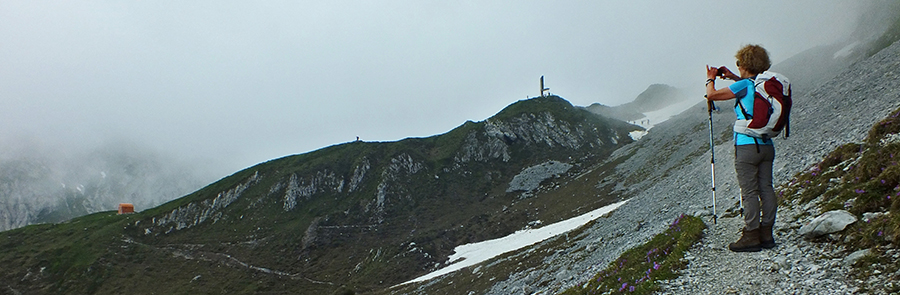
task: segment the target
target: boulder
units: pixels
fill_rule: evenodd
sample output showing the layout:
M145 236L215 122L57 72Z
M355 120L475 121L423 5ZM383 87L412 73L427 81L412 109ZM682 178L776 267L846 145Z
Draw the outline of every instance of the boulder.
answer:
M833 211L828 211L817 217L809 223L800 228L798 233L809 239L819 237L828 234L835 233L841 231L849 225L857 221L857 217L845 210L835 210Z

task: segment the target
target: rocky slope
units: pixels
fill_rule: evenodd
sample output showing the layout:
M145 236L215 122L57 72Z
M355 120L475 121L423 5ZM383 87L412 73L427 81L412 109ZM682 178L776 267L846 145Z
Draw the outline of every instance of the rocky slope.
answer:
M857 282L847 281L847 268L838 265L841 258L851 254L801 239L795 232L799 226L793 219L799 213L785 208L779 218L777 238L781 244L775 249L754 254L733 253L723 248L736 239L742 225L736 216L738 189L734 177L731 142L722 139L716 147L718 160L716 164L719 215L727 216L711 227L701 245L690 252L690 264L683 278L670 282L667 294L756 294L776 290L789 294L830 294L855 291ZM489 294L508 294L553 293L588 279L625 249L645 241L654 234L663 231L666 223L682 213L698 214L711 219L708 147L706 153L693 158L690 163L664 173L658 173L627 187L639 187L634 197L607 220L601 220L585 231L566 249L560 249L558 253L572 253L584 248L603 249L577 255L555 254L546 256L542 264L550 267L520 272L493 286ZM844 143L863 141L871 126L899 107L900 87L900 43L895 43L877 54L853 66L823 85L795 98L795 110L792 114L792 134L789 139L777 141L776 182L781 184L800 171L822 160L825 155ZM657 127L692 131L693 136L654 130L647 136L678 136L665 140L686 148L707 140L702 120L706 112L699 104L695 112ZM729 133L734 114L719 113L714 129ZM627 161L657 161L658 155L623 149L619 153L634 153ZM624 164L619 166L627 171L640 170L641 165Z

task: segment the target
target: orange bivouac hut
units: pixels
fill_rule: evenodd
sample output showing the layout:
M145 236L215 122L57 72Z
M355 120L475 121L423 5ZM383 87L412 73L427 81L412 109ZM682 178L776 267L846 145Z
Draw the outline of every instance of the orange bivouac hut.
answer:
M125 214L134 213L134 205L129 203L120 203L118 206L118 214Z

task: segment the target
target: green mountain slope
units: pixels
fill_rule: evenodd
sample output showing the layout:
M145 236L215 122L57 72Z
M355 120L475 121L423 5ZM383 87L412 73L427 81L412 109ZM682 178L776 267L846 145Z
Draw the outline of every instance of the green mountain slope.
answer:
M468 122L447 133L426 138L411 138L395 142L352 142L262 163L231 175L192 194L138 214L120 216L105 211L56 225L37 225L0 233L0 263L6 266L0 276L12 291L76 294L147 293L274 293L327 294L346 291L365 292L386 288L443 266L456 245L504 236L537 220L557 221L612 202L597 185L604 169L590 169L614 150L632 141L627 133L639 127L595 115L558 97L542 97L516 102L485 122ZM551 166L559 170L539 176L523 173L528 167ZM574 182L579 185L559 185Z

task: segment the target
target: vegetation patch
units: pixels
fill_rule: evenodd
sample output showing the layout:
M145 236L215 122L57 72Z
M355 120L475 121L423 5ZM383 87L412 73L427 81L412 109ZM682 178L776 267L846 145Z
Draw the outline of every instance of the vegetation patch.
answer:
M850 225L844 231L822 238L816 241L838 244L849 252L864 249L872 249L872 258L880 263L856 263L852 276L860 279L867 278L874 274L898 270L898 261L891 255L885 255L885 249L896 248L900 243L900 164L900 108L886 118L872 127L863 143L848 143L834 150L819 163L796 175L792 181L778 188L782 203L788 206L796 206L805 205L811 202L822 212L834 210L847 210L861 220Z
M677 277L677 272L685 267L687 263L683 260L684 252L702 238L702 233L706 226L700 218L686 215L681 215L671 224L667 230L659 234L643 245L628 250L606 268L582 285L571 288L561 294L565 295L586 294L650 294L659 290L658 281L671 279Z

